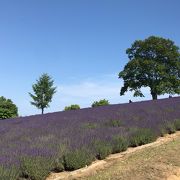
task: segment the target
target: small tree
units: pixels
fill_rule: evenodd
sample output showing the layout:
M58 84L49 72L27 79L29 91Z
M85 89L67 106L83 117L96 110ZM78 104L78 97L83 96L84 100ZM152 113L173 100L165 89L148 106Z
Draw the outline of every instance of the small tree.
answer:
M92 107L102 106L107 105L109 105L109 101L105 99L98 101L94 101L92 105Z
M16 105L9 99L4 98L6 97L1 96L0 99L0 119L4 119L13 118L18 116L18 109Z
M80 109L80 106L76 104L72 104L74 105L66 106L64 109L65 111L70 110L76 110Z
M30 97L34 100L30 103L35 106L39 109L41 109L43 115L45 107L46 108L49 107L49 104L52 100L53 95L56 93L56 87L53 87L54 82L51 77L47 74L43 74L39 79L40 80L37 80L36 84L33 84L32 89L33 87L34 95L30 93L29 92Z
M128 89L131 91L135 91L134 96L139 96L143 97L144 96L141 91L141 87L149 87L151 92L152 98L157 100L157 96L165 93L172 94L180 94L180 58L179 47L176 46L173 41L158 37L152 36L143 41L141 40L136 41L133 43L131 48L127 49L126 53L128 54L129 60L128 64L124 68L124 70L119 73L119 78L123 78L124 82L124 86L121 89L120 95L124 95L124 94Z

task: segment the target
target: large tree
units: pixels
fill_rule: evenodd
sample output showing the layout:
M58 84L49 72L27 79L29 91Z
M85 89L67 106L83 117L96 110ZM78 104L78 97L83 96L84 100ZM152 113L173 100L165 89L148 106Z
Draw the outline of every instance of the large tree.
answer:
M52 98L56 91L56 87L53 87L54 82L51 77L47 74L43 74L36 82L36 84L33 84L32 89L33 87L34 94L29 93L29 94L33 100L31 103L31 104L35 106L39 109L41 109L42 114L44 113L44 109L50 106L49 105L49 104L52 100Z
M139 96L143 97L144 96L141 91L141 87L149 87L153 99L157 99L157 96L167 93L170 94L180 94L180 56L179 47L175 45L173 41L159 37L151 36L144 40L138 40L133 43L131 48L127 49L126 52L129 58L129 62L125 65L124 70L119 73L119 78L123 78L124 82L124 86L121 89L120 95L124 95L127 90L134 91L134 96Z
M0 99L0 119L4 119L13 118L18 116L18 109L16 105L12 102L12 100L4 98L6 97L1 96Z

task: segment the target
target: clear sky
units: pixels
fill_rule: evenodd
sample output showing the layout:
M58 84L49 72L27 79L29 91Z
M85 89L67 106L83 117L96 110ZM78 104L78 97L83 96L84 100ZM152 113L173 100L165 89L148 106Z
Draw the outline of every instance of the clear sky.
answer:
M126 102L130 99L137 101L141 98L133 98L131 92L122 97L119 96L119 92L122 85L122 81L118 79L118 73L128 61L125 51L136 39L144 39L151 35L156 35L171 39L175 41L176 45L180 46L180 0L77 0L0 0L0 96L4 96L13 100L19 108L20 115L27 115L39 113L36 108L30 105L28 92L31 92L31 86L40 75L45 72L49 74L54 78L58 91L53 99L51 106L46 112L59 111L66 105L77 103L84 107L88 107L95 100L103 98L109 99L111 103L119 103ZM144 89L146 97L142 99L150 99L148 89Z

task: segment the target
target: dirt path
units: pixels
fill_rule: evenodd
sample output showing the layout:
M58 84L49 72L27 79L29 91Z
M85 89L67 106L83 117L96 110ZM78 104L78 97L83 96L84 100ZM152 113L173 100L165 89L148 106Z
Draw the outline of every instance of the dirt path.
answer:
M180 168L179 168L175 170L174 170L173 174L169 175L168 176L167 180L180 180Z
M166 135L165 137L161 137L156 140L155 142L141 146L133 148L128 148L128 150L124 152L108 156L105 160L98 160L92 163L91 165L81 169L70 172L52 173L50 175L46 180L53 180L72 179L76 179L85 177L96 174L97 171L102 170L114 164L118 161L122 161L123 163L124 158L125 158L129 155L134 153L142 149L149 147L157 147L168 142L173 141L177 138L180 137L180 132L177 132L177 133L170 135ZM172 169L172 170L170 173L166 174L167 180L180 180L180 169L178 166L176 169Z

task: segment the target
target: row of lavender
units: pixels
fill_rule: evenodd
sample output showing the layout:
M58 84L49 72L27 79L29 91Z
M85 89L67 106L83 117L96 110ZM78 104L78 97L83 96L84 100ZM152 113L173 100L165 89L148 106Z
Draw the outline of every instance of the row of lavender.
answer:
M140 102L128 104L112 105L94 108L90 108L73 111L59 112L13 119L2 121L0 121L0 164L3 169L20 168L23 157L42 157L45 159L56 159L62 148L62 146L68 147L68 150L82 149L84 147L93 151L92 142L100 140L98 141L110 142L114 136L119 135L128 138L135 128L147 128L152 130L155 134L159 135L163 125L172 122L176 119L180 119L180 97L175 98Z

